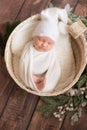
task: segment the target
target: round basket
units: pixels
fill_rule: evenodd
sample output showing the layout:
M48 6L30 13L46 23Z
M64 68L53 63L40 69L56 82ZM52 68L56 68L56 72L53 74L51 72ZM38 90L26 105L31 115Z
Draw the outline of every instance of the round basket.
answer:
M87 43L85 37L85 33L87 28L84 25L81 21L79 21L69 25L68 28L69 32L71 36L71 43L74 55L75 60L76 74L74 79L68 86L64 86L60 88L61 87L57 87L51 92L41 93L35 92L37 91L32 90L26 86L24 84L21 80L19 76L18 69L18 62L19 58L18 56L14 62L13 59L15 59L16 55L13 54L11 49L12 41L13 36L19 35L21 40L22 37L21 45L23 48L24 44L22 43L25 43L30 40L31 35L28 37L29 32L32 32L37 23L40 21L40 15L38 14L27 19L16 27L9 37L9 38L6 45L5 52L5 60L7 69L10 75L17 84L19 86L26 91L33 94L41 96L55 96L63 93L70 89L78 80L82 73L86 65L86 63ZM20 33L17 34L18 31L23 29L24 28L28 31L23 31L23 33L20 37ZM21 51L21 50L22 49L18 50L17 55L20 55ZM21 41L19 40L20 41L15 41L18 43ZM15 68L15 72L14 70L13 68ZM29 38L26 38L27 37Z

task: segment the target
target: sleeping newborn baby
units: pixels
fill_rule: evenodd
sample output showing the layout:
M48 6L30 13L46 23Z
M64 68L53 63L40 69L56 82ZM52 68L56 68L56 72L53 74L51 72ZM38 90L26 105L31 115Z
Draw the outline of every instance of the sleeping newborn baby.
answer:
M27 87L31 88L33 90L40 92L45 92L52 91L60 81L62 69L61 71L61 65L58 59L57 54L58 49L57 51L56 44L57 43L59 36L59 32L60 34L61 30L58 26L58 18L64 21L61 23L60 21L60 27L64 27L67 22L68 18L66 11L63 9L54 8L50 8L50 9L43 10L41 13L41 19L40 21L34 30L33 34L32 35L32 40L26 44L23 50L20 58L19 67L19 73L20 77L23 81ZM64 33L66 33L65 29L64 31L63 29Z

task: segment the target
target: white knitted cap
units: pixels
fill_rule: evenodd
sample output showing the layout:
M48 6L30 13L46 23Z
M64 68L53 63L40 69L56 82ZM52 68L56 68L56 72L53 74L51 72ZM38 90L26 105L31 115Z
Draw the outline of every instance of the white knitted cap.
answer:
M59 24L60 26L58 19L62 19L61 20L64 24L68 24L67 23L68 18L67 13L65 9L61 9L54 7L52 8L48 8L42 11L41 14L41 20L37 26L36 27L33 33L33 37L36 36L46 36L50 38L54 41L57 41L59 35L60 29ZM61 30L63 30L62 32L63 34L64 29ZM63 28L65 28L64 26Z
M36 36L46 36L50 38L54 41L57 41L59 33L58 30L58 24L57 15L53 16L51 12L49 10L45 10L41 12L41 20L37 26L36 27L33 33L33 37Z
M58 27L56 22L56 25L54 21L46 20L44 20L40 22L37 26L33 34L33 38L35 36L46 36L50 38L54 41L56 41L58 37L59 32L58 34Z

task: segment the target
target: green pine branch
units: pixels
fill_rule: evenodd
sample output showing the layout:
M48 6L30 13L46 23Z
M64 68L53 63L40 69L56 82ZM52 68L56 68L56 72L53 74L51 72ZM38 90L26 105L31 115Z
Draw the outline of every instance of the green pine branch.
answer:
M4 52L6 44L7 41L9 36L14 29L20 22L21 21L17 21L13 23L11 23L7 22L6 25L6 26L5 30L4 35L0 34L0 55L2 55L3 57L4 53Z

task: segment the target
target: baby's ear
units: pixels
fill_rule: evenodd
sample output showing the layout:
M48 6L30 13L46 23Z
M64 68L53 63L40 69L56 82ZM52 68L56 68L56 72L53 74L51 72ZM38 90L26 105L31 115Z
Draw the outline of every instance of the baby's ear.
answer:
M58 12L58 18L63 22L66 24L67 24L68 20L68 15L66 10L64 9L59 9Z

